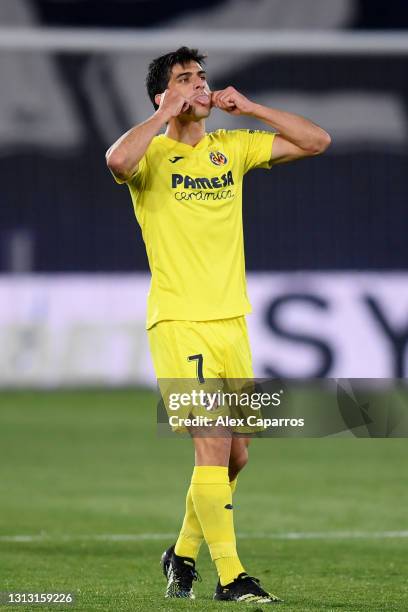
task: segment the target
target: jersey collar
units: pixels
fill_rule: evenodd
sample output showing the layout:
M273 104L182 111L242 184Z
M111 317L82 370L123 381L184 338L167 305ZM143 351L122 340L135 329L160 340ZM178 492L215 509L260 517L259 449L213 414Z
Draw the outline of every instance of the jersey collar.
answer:
M192 146L173 139L164 134L160 135L161 141L166 147L173 150L182 151L188 153L206 148L208 139L208 135L206 132L202 139L198 142L196 146Z

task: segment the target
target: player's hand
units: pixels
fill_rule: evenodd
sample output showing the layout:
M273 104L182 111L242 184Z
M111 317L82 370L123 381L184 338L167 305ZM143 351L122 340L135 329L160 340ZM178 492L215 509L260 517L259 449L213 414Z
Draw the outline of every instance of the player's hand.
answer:
M250 115L253 111L255 104L247 98L233 87L230 86L225 89L212 92L212 99L211 97L212 106L231 114L236 115Z
M183 113L188 111L191 105L189 100L178 92L174 90L166 89L160 96L160 100L158 112L160 112L166 119L166 121Z

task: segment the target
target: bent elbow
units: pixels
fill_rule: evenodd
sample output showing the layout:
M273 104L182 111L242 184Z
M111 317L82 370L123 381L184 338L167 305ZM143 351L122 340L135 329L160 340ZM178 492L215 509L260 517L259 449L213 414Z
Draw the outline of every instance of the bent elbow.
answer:
M109 149L106 153L105 157L107 165L109 169L115 176L121 180L126 181L128 178L128 174L124 157L117 150L113 150Z
M327 132L323 131L323 132L319 137L314 144L313 151L313 155L318 155L324 153L328 148L331 144L332 141L330 136Z
M105 157L108 168L113 172L123 171L124 165L124 159L121 154L114 150L109 149L106 153Z

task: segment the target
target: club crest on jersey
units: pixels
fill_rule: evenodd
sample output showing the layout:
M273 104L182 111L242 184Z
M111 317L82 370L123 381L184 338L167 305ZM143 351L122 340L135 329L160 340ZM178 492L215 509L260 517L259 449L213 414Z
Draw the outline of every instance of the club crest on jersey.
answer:
M228 161L227 157L222 153L218 151L216 152L210 152L209 156L210 160L214 165L219 166L226 165Z

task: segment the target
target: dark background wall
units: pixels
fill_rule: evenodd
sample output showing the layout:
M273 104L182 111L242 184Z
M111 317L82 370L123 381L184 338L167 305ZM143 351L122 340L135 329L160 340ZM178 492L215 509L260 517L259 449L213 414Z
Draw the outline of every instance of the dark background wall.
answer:
M170 3L158 0L33 0L42 21L48 24L59 25L92 26L114 27L121 26L135 26L142 27L164 23L171 17L184 12L197 11L204 8L225 4L227 0L195 0L192 4L191 0L174 0ZM405 0L391 0L387 2L380 0L355 0L356 10L356 16L350 26L367 29L372 28L377 29L388 28L403 29L408 27L408 12ZM254 5L258 0L253 0Z
M275 168L271 172L255 171L246 178L244 210L247 264L249 269L272 270L315 269L405 269L408 260L407 221L408 184L407 115L408 85L408 61L406 57L308 57L284 58L258 54L216 73L212 81L213 89L231 83L254 98L288 92L315 97L314 117L319 120L322 107L338 108L333 116L341 118L338 139L335 130L332 149L326 156ZM0 211L0 272L10 268L10 249L16 234L23 231L31 244L33 270L38 271L127 271L148 269L144 248L126 188L114 183L105 165L104 152L111 141L101 129L89 93L89 75L96 58L88 54L50 56L63 98L69 96L82 135L72 146L58 147L60 142L12 140L2 146L0 156L1 206ZM99 2L36 0L35 5L40 22L57 25L157 25L157 2ZM380 26L392 28L406 25L406 11L402 2L384 4L360 0L353 27L368 28ZM115 137L135 123L132 115L116 88L112 70L104 70L110 61L98 58L98 73L104 95L108 96L109 112L115 116ZM358 96L360 92L379 100L376 112L357 140L343 134L359 128L359 117L348 116L342 105L343 95ZM382 99L395 106L399 114L392 135L376 139L377 129L386 134L388 117L382 116ZM29 130L32 117L16 110L12 119ZM186 11L186 2L171 3L171 12ZM143 86L144 73L140 71L131 76ZM165 19L170 5L162 4L160 19ZM207 7L222 3L205 1ZM203 2L196 2L195 9L202 8Z

